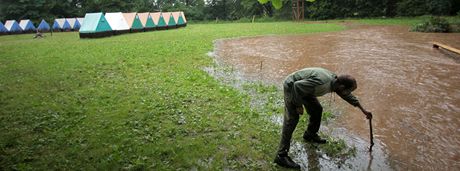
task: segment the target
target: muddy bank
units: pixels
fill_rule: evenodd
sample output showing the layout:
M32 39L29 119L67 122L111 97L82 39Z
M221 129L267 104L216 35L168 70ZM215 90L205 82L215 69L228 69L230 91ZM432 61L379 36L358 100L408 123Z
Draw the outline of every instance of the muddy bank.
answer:
M359 26L352 29L340 32L297 36L275 36L220 40L216 42L216 59L218 63L232 66L232 70L237 71L237 77L248 80L257 80L280 86L283 79L289 74L299 69L312 66L323 67L340 74L345 73L355 76L358 81L358 88L355 93L360 99L363 105L374 113L374 134L378 143L377 148L382 148L381 154L375 151L373 165L378 165L377 171L387 167L387 161L395 170L414 170L418 169L429 170L460 170L460 119L458 115L460 111L460 63L444 52L432 48L432 41L441 42L460 49L460 34L422 33L407 32L408 27L394 26ZM368 125L362 114L356 109L348 105L337 96L332 98L327 95L322 98L323 102L331 101L339 113L339 119L326 129L342 130L349 131L350 142L355 143L362 141L368 142ZM358 164L357 169L367 168L367 164ZM388 160L380 157L388 151ZM382 158L375 161L376 156Z

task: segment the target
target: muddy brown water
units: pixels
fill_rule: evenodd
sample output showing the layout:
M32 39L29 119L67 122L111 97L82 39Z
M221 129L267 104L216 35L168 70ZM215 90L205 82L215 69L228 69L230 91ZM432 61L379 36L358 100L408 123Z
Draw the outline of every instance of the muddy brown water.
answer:
M377 150L372 154L373 162L365 154L369 133L368 122L359 110L348 105L337 96L327 95L321 98L322 103L331 103L339 114L336 121L322 130L346 138L348 143L356 145L359 153L357 159L351 161L353 166L352 170L370 168L374 170L460 170L460 63L457 56L432 48L432 41L441 42L460 49L460 33L420 33L408 32L408 27L396 26L354 26L349 29L341 32L304 35L252 37L218 40L215 44L216 61L232 67L242 79L262 81L280 86L283 80L288 74L305 67L323 67L340 74L349 74L355 76L358 81L358 89L353 93L359 97L363 106L374 114L373 124ZM308 156L296 155L296 161L302 162L303 168L311 168L311 162L308 158L309 150L298 143L293 144L297 147L294 153L302 153ZM320 168L338 169L323 163L321 158L317 163Z

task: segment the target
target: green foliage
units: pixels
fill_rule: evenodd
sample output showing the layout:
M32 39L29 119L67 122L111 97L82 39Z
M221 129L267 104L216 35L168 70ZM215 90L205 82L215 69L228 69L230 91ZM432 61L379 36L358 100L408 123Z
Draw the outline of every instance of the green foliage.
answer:
M388 4L384 2L387 0L370 0L366 1L360 0L323 0L319 1L316 1L312 3L306 3L307 7L306 12L309 18L318 19L330 19L337 18L358 17L371 17L382 16L386 15L386 11L388 8Z
M265 3L271 2L271 3L276 9L280 9L283 5L283 0L257 0L258 2L262 4L267 4Z
M50 0L2 0L0 7L0 19L5 20L13 19L17 20L26 19L30 19L36 23L38 23L41 19L45 19L48 21L52 21L56 17L82 16L79 10L76 6L77 0L62 1Z
M100 39L78 39L78 33L55 33L42 39L33 39L31 34L0 36L0 102L0 165L0 170L196 170L273 170L277 168L272 163L274 151L279 139L280 127L266 118L267 116L252 110L248 102L248 96L235 89L216 80L201 69L213 64L213 60L204 54L213 49L213 40L220 38L261 35L282 34L299 34L343 30L343 26L332 24L306 24L288 22L276 23L226 24L189 24L186 28L159 32L149 32L123 35ZM274 87L266 87L254 86L257 92L273 95L271 99L275 102L279 99ZM280 115L277 103L272 103L269 114Z
M412 25L411 31L422 32L444 32L444 33L452 31L449 23L445 18L439 17L430 17L429 19L422 22L413 26Z
M0 20L14 19L18 20L23 19L30 19L37 24L42 18L50 22L55 18L70 17L83 17L85 13L94 12L146 12L169 11L183 11L189 21L232 20L239 20L243 18L262 17L270 17L287 20L292 18L292 0L206 0L206 4L204 0L170 0L166 1L152 0L19 0L2 0L0 7ZM384 16L391 17L396 16L443 15L455 15L460 9L460 1L456 0L346 0L305 0L305 17L313 19L323 19L377 17Z
M410 16L431 15L447 15L451 14L453 0L402 0L397 3L397 7L396 12L399 16Z

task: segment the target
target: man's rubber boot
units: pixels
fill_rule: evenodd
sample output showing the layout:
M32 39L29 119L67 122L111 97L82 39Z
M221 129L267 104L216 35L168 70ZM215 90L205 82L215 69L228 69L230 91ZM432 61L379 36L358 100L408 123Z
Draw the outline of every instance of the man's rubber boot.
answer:
M314 135L308 134L306 131L303 136L303 138L305 141L314 143L323 144L327 143L328 142L324 139L320 138L317 134L312 134Z
M297 164L287 155L276 155L276 157L274 161L277 164L283 167L299 170L300 170L301 166Z

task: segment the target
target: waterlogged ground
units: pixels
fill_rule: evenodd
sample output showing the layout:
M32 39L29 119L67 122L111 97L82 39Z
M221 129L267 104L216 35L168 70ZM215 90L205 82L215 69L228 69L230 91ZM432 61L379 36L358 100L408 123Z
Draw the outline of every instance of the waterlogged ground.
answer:
M324 104L326 109L322 119L325 124L321 129L321 136L327 139L329 143L324 145L314 145L301 141L301 134L294 135L291 150L292 158L305 170L316 170L320 169L331 170L390 170L391 168L387 160L387 156L379 144L379 140L373 140L377 143L373 148L373 152L369 154L369 141L356 136L352 134L345 128L339 128L333 123L337 114L337 108L328 104ZM283 118L282 119L283 108L282 93L278 87L259 81L245 79L242 75L231 66L216 61L218 65L205 68L208 73L223 83L231 86L250 96L250 104L252 111L260 114L270 121L279 126L277 134L280 134ZM308 122L306 117L301 117L297 130L306 130L306 123ZM207 54L215 59L220 58L214 53ZM271 144L273 151L279 144ZM276 151L271 152L276 154Z
M339 74L346 73L355 76L358 81L358 88L355 93L365 107L374 113L373 125L376 145L372 154L367 153L369 131L368 123L359 111L348 105L337 96L327 95L321 98L323 104L337 116L334 122L322 127L321 131L334 137L344 139L349 146L356 148L356 156L339 164L321 152L321 147L314 147L294 139L292 152L296 161L300 162L304 169L340 169L361 170L369 168L373 170L419 170L460 170L460 119L458 115L460 111L460 74L460 64L457 57L444 51L433 49L431 42L437 41L460 49L460 34L420 33L407 32L408 27L398 26L366 26L350 25L348 30L334 33L323 33L311 35L252 37L220 40L215 42L215 58L218 63L229 67L238 79L249 81L262 81L270 85L281 87L282 80L290 73L302 68L314 66L327 68ZM297 129L294 134L301 134L302 130ZM274 121L278 123L281 119L275 117Z

